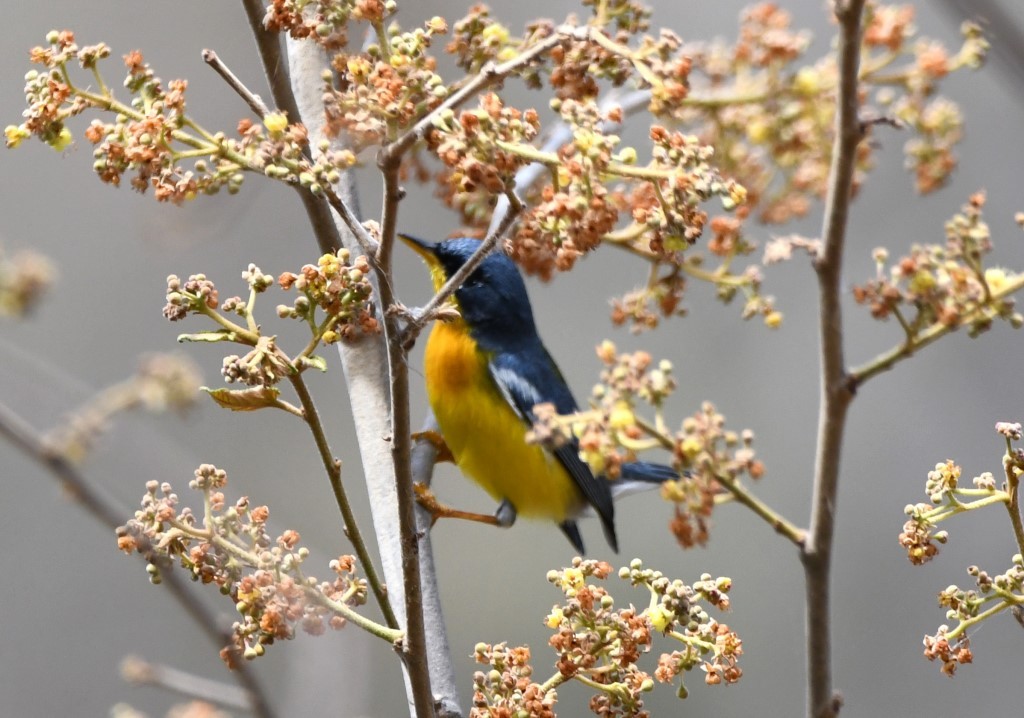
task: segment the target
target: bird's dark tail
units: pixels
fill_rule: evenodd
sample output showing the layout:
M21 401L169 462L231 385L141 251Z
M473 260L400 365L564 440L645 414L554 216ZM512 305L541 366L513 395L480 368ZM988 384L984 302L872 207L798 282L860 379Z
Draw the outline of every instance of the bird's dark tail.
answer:
M644 461L624 463L621 467L620 477L611 483L612 494L615 498L652 489L667 481L678 479L680 475L678 471L670 466Z

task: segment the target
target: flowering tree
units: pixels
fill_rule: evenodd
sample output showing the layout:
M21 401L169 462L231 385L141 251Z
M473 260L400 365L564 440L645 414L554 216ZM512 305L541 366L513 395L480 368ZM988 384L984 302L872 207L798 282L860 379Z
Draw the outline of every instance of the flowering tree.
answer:
M751 490L767 469L753 451L753 432L732 430L711 401L684 418L670 416L665 403L677 385L671 362L603 343L597 353L605 368L586 411L563 416L541 405L530 439L542 443L572 435L593 472L615 478L622 463L652 449L668 450L680 476L661 490L674 509L671 531L684 548L707 543L714 507L735 500L795 547L805 572L808 716L834 716L842 704L833 682L830 590L841 447L848 409L862 384L960 327L978 335L999 319L1021 326L1012 298L1024 277L985 263L992 246L980 192L948 224L944 242L916 244L896 263L885 249L874 250L877 274L854 288L854 299L878 319L895 319L903 333L898 345L859 367L846 365L840 298L850 204L877 161L872 133L892 125L906 132L905 159L920 193L936 191L952 172L963 123L957 106L937 94L947 74L981 65L988 47L977 25L965 24L958 50L915 36L912 8L852 0L835 3L836 47L818 59L808 57L810 40L776 4L762 3L745 11L735 43L693 43L656 24L648 9L627 0L586 0L562 23L538 20L517 31L481 5L456 22L435 16L416 28L401 28L394 0L244 1L270 83L273 108L252 92L210 51L205 59L252 110L231 132L208 129L188 110L186 80L161 81L138 50L125 53L123 91L108 83L112 51L105 43L82 45L71 31L53 31L31 53L23 121L5 128L8 148L34 137L62 152L81 136L93 147L93 169L101 181L180 204L223 190L233 194L254 174L291 186L307 213L320 258L273 277L252 263L242 272L242 295L200 273L167 277L165 317L188 327L180 341L239 345L223 359L224 387L205 390L215 403L232 411L281 410L308 425L353 551L316 566L296 530L270 531L268 508L245 496L229 501L227 471L205 463L194 471L191 500L167 483L146 482L141 510L121 518L94 492L76 464L108 417L129 406L181 406L193 397L191 368L151 360L137 379L109 391L67 426L41 438L6 408L0 426L19 447L43 461L101 519L117 531L118 548L144 557L152 582L168 584L186 607L195 605L178 575L216 586L238 614L219 651L244 684L243 705L263 716L276 712L247 664L284 639L354 625L393 645L405 672L411 713L461 715L438 602L427 517L416 505L414 482L429 482L436 447L413 439L407 356L421 330L451 314L450 296L491 251L506 251L527 273L550 279L607 245L648 268L649 281L612 299L611 320L636 330L668 329L683 312L691 285L705 282L726 304L741 298L741 315L777 330L784 314L763 291L768 265L805 253L816 272L820 297L821 409L807 525L787 517ZM616 572L604 561L579 558L547 576L565 597L546 617L556 658L547 672L527 647L480 643L470 715L553 715L560 685L576 681L591 690L590 709L600 715L644 715L644 696L661 681L685 696L684 673L699 667L708 686L739 682L743 643L720 615L731 606L732 579L705 574L687 584L635 561ZM929 476L930 504L911 505L901 541L916 564L936 554L934 525L957 512L1005 503L1018 549L1012 569L994 579L975 567L979 591L945 590L941 600L960 625L925 638L926 656L940 659L947 674L972 659L966 629L1024 601L1019 556L1024 550L1018 495L1020 425L999 424L1007 441L1006 484L982 474L974 489L959 489L952 461ZM422 308L409 309L395 280L393 251L402 200L415 183L430 184L467 233L484 239L478 253ZM357 516L306 374L331 368L328 346L336 346L346 378L373 515ZM20 258L0 271L0 306L12 314L32 305L47 277L43 260ZM385 187L377 221L358 212L352 168L375 163ZM765 228L815 213L821 202L822 230L815 239L792 234L765 241L761 263L752 259ZM283 347L264 304L271 290L290 293L273 313L306 329L305 344ZM617 601L603 582L613 575L642 592L641 608ZM540 108L516 106L505 90L516 82L545 92ZM643 124L643 143L625 144L623 128ZM460 71L446 78L438 68L444 53ZM215 619L191 610L211 633L222 636ZM370 526L378 541L379 560L366 540ZM642 661L658 643L654 670ZM379 620L362 607L373 598Z

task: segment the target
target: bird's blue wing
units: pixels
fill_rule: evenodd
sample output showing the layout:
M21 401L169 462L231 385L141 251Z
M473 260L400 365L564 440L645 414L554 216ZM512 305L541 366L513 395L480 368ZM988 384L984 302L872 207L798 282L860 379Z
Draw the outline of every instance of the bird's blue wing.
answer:
M499 352L493 355L489 364L490 374L509 403L529 426L535 423L534 406L543 403L552 403L560 414L568 414L577 411L577 405L562 375L546 350L538 341L516 351ZM617 551L617 541L614 525L614 508L609 484L605 479L594 476L587 464L580 459L575 439L552 452L567 471L586 499L600 517L609 544ZM578 541L579 534L573 522L568 520L562 527L573 542L582 553L582 546Z

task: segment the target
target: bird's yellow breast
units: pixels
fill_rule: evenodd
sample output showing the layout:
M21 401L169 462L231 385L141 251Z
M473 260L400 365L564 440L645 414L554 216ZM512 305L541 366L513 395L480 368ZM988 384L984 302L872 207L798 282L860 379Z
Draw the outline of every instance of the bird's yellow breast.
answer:
M488 371L488 357L481 352L460 320L450 323L436 322L426 346L425 372L428 397L442 434L461 471L480 485L495 499L510 501L519 515L548 518L561 522L575 514L582 504L581 494L569 475L556 458L539 446L527 444L525 438L528 427L505 399Z

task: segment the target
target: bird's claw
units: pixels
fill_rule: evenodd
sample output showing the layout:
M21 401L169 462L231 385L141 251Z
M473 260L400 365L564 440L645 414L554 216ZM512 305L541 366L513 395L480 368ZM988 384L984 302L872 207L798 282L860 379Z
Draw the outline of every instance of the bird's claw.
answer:
M436 452L435 463L441 463L445 462L456 463L453 455L441 434L435 431L425 431L421 432L416 432L411 435L412 441L423 441L432 445Z

